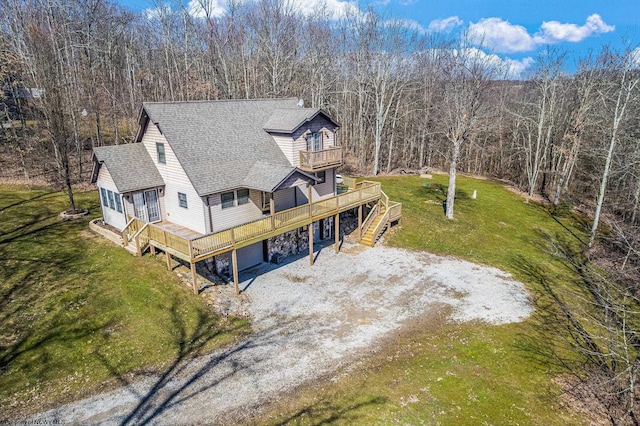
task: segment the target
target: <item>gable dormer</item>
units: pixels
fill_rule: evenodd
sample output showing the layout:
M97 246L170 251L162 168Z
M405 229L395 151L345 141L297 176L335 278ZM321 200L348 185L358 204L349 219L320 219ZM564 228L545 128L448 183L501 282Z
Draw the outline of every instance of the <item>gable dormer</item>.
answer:
M320 108L298 108L276 109L263 127L274 139L291 164L305 171L312 172L324 170L342 165L343 159L342 150L337 143L336 132L340 126L330 115Z

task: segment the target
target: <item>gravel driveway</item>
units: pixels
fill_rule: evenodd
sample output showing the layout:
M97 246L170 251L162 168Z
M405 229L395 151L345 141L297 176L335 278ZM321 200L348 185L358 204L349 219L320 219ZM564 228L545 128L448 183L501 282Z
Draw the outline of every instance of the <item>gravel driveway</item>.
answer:
M452 306L451 321L483 320L495 324L520 321L532 312L524 286L499 270L456 259L379 246L374 248L345 244L341 253L336 255L330 245L322 249L313 267L309 267L308 257L304 257L280 267L265 265L257 269L261 272L255 279L248 273L243 274L241 288L246 288L255 332L246 340L232 347L184 363L163 376L152 376L125 387L62 406L33 418L81 424L172 424L223 423L246 420L268 401L273 401L300 384L331 372L355 359L410 319L431 313L445 304Z

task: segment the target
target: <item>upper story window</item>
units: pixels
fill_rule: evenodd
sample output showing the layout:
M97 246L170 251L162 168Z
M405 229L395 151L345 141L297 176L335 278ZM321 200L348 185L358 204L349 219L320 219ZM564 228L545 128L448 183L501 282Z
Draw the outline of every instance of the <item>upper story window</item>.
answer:
M166 164L165 149L164 143L156 143L157 157L157 159L158 163Z
M184 193L178 192L178 197L179 207L185 208L186 209L188 208L187 201L187 195Z
M241 205L248 204L250 200L249 195L249 189L243 188L245 189L239 189L236 191L232 191L221 194L221 203L223 209L235 206L239 206Z
M237 191L237 195L238 205L248 204L249 200L249 190L247 189L240 189Z
M318 151L322 150L322 134L318 132L315 132L310 134L306 137L307 147L307 151Z
M222 205L222 209L226 208L233 207L235 203L235 192L231 191L233 192L222 193L221 197Z

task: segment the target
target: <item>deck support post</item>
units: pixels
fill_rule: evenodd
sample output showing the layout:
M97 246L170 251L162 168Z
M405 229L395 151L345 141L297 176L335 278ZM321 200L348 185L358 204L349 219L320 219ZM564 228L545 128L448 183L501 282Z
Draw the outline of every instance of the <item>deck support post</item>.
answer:
M272 232L273 231L275 231L275 206L273 192L271 192L270 195L269 205L270 209L271 225Z
M157 255L156 254L156 250L155 245L154 247L151 243L150 246L150 254L153 256Z
M335 249L335 250L336 255L339 251L339 239L340 241L339 234L339 213L335 215L334 219Z
M191 267L192 281L192 286L193 292L196 296L199 292L199 288L197 283L196 266L196 262L194 261L194 257L193 244L191 240L189 240L188 244L190 263Z
M309 241L309 256L310 266L313 266L314 262L313 257L313 241L314 237L313 228L313 222L312 222L308 225Z
M232 251L232 264L233 276L235 291L236 295L239 295L240 291L239 290L238 265L237 267L237 249L234 248Z
M142 252L140 246L139 235L137 235L135 239L137 254L138 257L140 257L142 256Z
M197 295L199 292L198 284L197 283L196 267L196 263L197 262L194 261L190 262L191 266L192 282L192 288L194 295Z
M362 237L362 206L363 208L362 204L358 206L358 241L360 241Z
M170 272L172 269L172 262L170 253L167 251L165 251L166 261L167 267Z

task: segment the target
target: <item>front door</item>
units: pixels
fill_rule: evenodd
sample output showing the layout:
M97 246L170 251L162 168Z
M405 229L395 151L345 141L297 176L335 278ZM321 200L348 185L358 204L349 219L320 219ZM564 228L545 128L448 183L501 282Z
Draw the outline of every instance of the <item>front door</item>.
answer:
M152 189L154 190L145 191L145 200L147 208L148 218L149 222L156 222L160 220L160 215L158 202L158 198L157 189Z
M153 189L144 192L134 193L133 196L135 215L138 218L146 222L155 222L160 220L160 214L159 210L157 190Z

